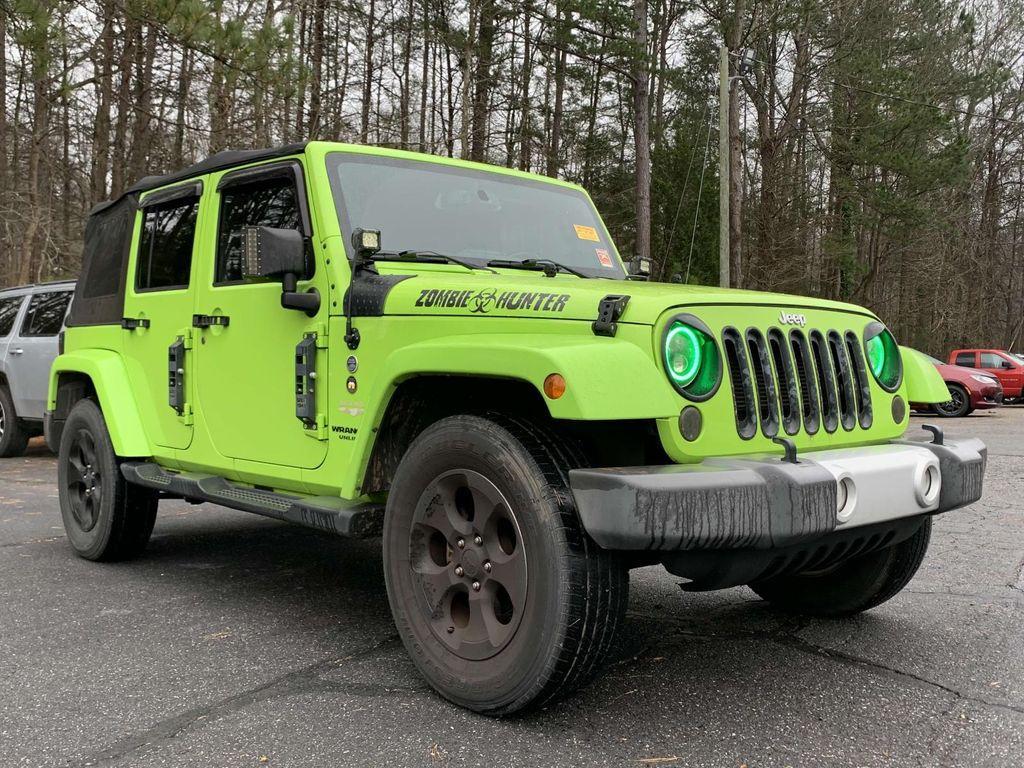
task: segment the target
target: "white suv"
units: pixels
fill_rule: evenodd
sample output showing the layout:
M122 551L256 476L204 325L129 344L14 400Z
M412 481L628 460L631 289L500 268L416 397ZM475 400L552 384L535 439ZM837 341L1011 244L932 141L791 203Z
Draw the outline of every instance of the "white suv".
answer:
M29 438L42 434L49 372L53 360L58 354L58 341L76 283L64 281L0 290L0 457L18 456L24 452Z

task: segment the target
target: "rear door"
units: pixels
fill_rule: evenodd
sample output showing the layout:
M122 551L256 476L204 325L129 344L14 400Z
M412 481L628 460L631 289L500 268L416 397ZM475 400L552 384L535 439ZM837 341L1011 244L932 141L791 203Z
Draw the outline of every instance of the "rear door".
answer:
M203 187L202 179L151 192L142 199L128 269L123 322L123 354L147 433L157 446L183 450L190 445L193 432L191 389L191 323L194 297L192 276Z
M65 288L57 290L41 290L31 295L23 318L16 333L8 342L6 368L16 411L21 418L42 419L46 403L50 367L58 352L58 335L62 329L73 292Z

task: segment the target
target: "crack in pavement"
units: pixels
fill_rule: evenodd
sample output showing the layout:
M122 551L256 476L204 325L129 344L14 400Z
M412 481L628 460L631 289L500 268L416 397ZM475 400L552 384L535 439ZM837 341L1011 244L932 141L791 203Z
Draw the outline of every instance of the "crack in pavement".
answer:
M969 702L992 708L1024 715L1024 706L1020 706L998 702L965 693L952 687L917 674L886 665L876 661L832 648L817 645L790 634L780 633L766 633L765 637L770 641L791 649L871 671L883 676L943 691L959 701Z
M79 764L85 766L109 765L127 756L149 749L161 742L172 740L202 721L211 722L260 702L318 687L317 680L319 674L348 661L369 657L386 650L400 646L398 634L393 634L362 650L345 656L321 660L282 675L250 689L160 720L145 730L121 738L103 750L81 760ZM355 695L380 695L386 691L419 691L423 688L405 689L362 684L350 686ZM345 687L327 681L322 687L333 691Z
M686 637L711 640L747 639L763 639L794 650L869 671L899 681L942 691L952 696L956 701L968 702L1017 714L1024 715L1024 706L999 702L965 693L950 686L886 664L829 647L820 646L798 637L797 633L810 626L812 621L808 619L784 619L777 627L761 630L746 630L735 627L723 627L721 633L701 632L702 627L671 617L662 617L664 621ZM648 620L658 618L647 614L628 612L629 616ZM639 660L642 653L620 660L619 664L627 664Z

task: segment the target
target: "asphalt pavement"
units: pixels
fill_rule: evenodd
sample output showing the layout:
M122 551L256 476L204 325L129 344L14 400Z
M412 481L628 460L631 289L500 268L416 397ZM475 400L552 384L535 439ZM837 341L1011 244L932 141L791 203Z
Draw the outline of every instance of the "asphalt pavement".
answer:
M903 594L867 614L849 620L796 620L773 611L746 588L699 594L684 593L660 566L633 571L628 620L616 660L594 684L558 706L511 720L492 720L458 709L433 694L416 673L395 633L386 602L378 541L349 542L217 506L162 502L153 539L143 559L109 566L75 558L64 537L57 504L55 461L37 440L26 458L0 461L0 765L17 766L503 766L1003 766L1024 764L1024 406L941 422L949 435L979 435L991 448L983 499L972 507L938 517L924 566Z

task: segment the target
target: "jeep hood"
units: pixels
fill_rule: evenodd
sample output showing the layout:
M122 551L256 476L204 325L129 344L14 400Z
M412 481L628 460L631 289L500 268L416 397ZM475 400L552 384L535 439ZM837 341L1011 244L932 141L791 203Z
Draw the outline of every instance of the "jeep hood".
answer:
M592 321L596 319L601 299L611 295L629 295L629 301L619 322L654 325L662 314L671 309L704 305L777 306L781 310L821 309L854 313L874 318L873 313L852 304L791 295L691 285L579 278L564 273L550 279L539 273L504 269L497 274L480 271L468 272L459 268L429 268L410 274L408 266L379 263L381 278L374 280L377 306L373 314L535 318Z

